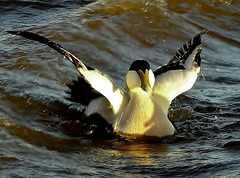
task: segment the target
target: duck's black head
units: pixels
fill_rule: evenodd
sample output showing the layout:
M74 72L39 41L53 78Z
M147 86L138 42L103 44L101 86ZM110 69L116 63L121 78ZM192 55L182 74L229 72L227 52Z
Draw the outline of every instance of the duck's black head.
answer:
M147 61L143 60L138 60L134 61L131 65L129 69L129 71L133 70L137 72L138 73L139 73L139 69L140 70L145 73L146 69L149 70L150 69L150 65Z
M145 91L150 91L153 87L155 82L155 78L153 73L151 69L150 70L150 65L147 61L143 60L137 60L132 63L126 76L126 87L128 91L135 88L140 87Z

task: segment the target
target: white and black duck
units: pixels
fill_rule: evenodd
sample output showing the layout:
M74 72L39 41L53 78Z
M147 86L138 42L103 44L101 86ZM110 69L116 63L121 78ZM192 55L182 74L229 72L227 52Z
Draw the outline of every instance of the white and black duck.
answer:
M98 114L111 124L115 133L131 134L138 135L162 137L174 134L175 129L168 117L168 110L172 100L182 93L192 88L197 79L200 70L202 45L201 38L208 30L204 30L185 43L175 54L168 64L159 67L155 70L152 70L149 63L144 60L135 60L130 66L125 77L125 90L116 81L98 70L86 65L80 60L61 46L46 38L37 34L25 31L7 31L10 33L43 43L54 49L63 55L73 63L80 74L78 81L74 81L74 85L70 87L71 100L76 101L86 106L84 113L86 117L90 117L95 114Z

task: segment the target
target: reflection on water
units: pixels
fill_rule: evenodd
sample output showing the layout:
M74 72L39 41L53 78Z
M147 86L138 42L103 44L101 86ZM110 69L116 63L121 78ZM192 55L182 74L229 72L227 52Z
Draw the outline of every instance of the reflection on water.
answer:
M45 176L50 177L108 177L113 176L124 177L188 176L213 177L224 176L239 177L239 132L240 126L239 89L240 63L239 57L240 5L238 1L224 0L194 1L188 0L183 2L166 0L140 1L128 0L116 1L108 0L92 2L88 1L22 1L0 1L0 55L0 149L1 177L28 177L32 175L39 177ZM39 33L57 42L77 56L85 63L109 75L124 86L124 77L132 61L139 59L144 59L148 61L153 69L168 62L179 47L190 38L205 28L210 29L207 35L203 37L203 61L201 69L201 74L193 89L173 101L169 115L178 128L178 134L172 137L158 140L146 138L142 139L128 138L111 133L111 128L105 126L102 120L95 118L87 121L82 119L82 106L67 100L67 86L72 80L77 78L78 74L74 67L63 57L47 47L38 43L5 33L6 30L27 30Z
M155 154L159 156L168 154L169 150L168 151L169 146L166 144L158 144L157 146L152 144L144 143L129 143L131 144L122 145L120 148L124 153L125 154L129 156L131 161L137 164L142 165L157 165L158 163L158 161L154 158Z

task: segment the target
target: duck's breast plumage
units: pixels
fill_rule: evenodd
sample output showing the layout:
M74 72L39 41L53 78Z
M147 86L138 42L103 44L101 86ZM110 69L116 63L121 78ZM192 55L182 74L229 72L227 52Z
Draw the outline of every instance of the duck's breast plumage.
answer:
M139 135L156 136L162 137L163 136L172 135L174 132L174 128L171 123L168 119L166 114L150 93L145 92L141 88L137 88L130 92L130 99L128 103L116 120L114 126L114 130L117 132Z

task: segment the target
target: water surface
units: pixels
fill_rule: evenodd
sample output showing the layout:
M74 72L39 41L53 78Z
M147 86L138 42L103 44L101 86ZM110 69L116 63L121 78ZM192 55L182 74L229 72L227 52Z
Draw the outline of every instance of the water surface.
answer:
M159 176L184 177L188 176L215 177L239 177L240 155L240 78L240 59L239 55L240 41L239 37L240 27L239 2L229 0L187 1L183 2L163 0L129 0L115 1L111 0L89 1L62 0L56 1L35 1L19 0L17 1L0 1L0 106L0 171L1 177L79 177L83 176L108 177L154 177ZM72 80L77 78L78 74L73 65L55 51L44 45L5 33L6 30L27 30L41 34L63 46L77 56L86 64L96 68L124 84L124 77L130 65L134 60L143 59L148 60L153 69L168 62L182 44L205 28L211 30L202 38L203 46L201 74L194 87L189 91L175 99L171 105L170 116L178 128L179 134L166 139L146 138L126 138L112 134L110 128L101 128L92 123L84 124L80 122L82 105L67 100L67 84L71 84Z

